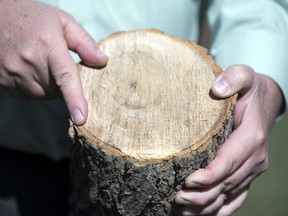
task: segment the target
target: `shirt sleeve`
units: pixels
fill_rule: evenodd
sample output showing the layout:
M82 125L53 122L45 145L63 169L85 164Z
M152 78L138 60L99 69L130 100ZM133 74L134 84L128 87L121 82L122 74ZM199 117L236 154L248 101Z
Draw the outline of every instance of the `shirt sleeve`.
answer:
M271 0L243 0L239 1L225 0L213 0L207 12L208 20L213 36L212 42L210 50L211 54L219 65L224 69L233 64L246 64L250 66L257 72L268 76L274 80L279 86L283 93L287 104L288 98L288 87L287 83L288 79L288 0L275 1Z

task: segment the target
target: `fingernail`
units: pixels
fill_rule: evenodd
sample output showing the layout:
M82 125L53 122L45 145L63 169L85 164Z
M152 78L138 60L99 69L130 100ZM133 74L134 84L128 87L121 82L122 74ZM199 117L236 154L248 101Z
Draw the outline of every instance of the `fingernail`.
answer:
M228 93L229 89L230 89L229 86L226 81L222 79L219 79L215 81L213 85L214 90L218 92L218 93L222 95Z
M82 112L78 109L77 109L72 113L72 117L71 117L73 122L76 124L78 124L82 122L84 118Z

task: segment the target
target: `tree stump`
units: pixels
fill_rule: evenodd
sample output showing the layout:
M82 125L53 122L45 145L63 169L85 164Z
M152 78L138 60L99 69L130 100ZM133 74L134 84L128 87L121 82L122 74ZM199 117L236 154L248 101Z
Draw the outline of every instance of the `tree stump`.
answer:
M221 71L204 49L194 43L182 40L155 30L140 30L117 33L100 42L99 48L110 57L108 64L104 69L99 70L79 65L85 95L89 106L89 118L84 126L71 126L70 132L73 142L72 149L71 170L73 189L71 200L72 204L71 215L132 216L143 215L152 216L177 215L178 210L174 202L175 193L184 187L185 177L197 169L206 167L213 159L218 148L227 138L232 131L233 113L236 96L223 100L213 98L210 93L210 88L215 78Z

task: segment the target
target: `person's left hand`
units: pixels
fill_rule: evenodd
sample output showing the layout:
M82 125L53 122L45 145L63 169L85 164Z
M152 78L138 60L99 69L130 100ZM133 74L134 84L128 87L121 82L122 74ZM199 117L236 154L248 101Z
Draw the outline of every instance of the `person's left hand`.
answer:
M176 203L184 206L183 211L183 215L214 215L223 216L230 215L238 209L242 205L248 194L248 190L251 183L257 176L268 169L268 144L267 140L268 134L277 116L283 107L284 100L281 91L274 81L267 77L256 73L250 67L243 65L236 65L229 68L216 79L212 88L213 94L220 98L226 98L238 92L239 95L234 117L234 130L228 139L219 149L213 162L208 165L205 169L201 169L193 173L186 179L185 188L177 193L175 199Z

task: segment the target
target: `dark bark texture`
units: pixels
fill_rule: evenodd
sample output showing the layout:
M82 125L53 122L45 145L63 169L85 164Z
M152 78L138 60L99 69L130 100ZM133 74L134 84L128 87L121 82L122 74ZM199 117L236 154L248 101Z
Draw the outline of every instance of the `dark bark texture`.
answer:
M232 131L233 115L223 123L222 129L210 139L206 149L201 152L193 151L189 155L173 157L167 160L159 162L144 164L139 163L135 161L109 153L100 148L91 145L86 138L78 133L77 127L73 128L74 132L72 150L71 168L72 186L73 184L71 199L71 215L74 216L123 216L154 216L179 215L179 209L181 208L174 203L174 197L176 192L184 187L185 178L195 170L206 167L213 159L216 152L219 147L226 139Z

